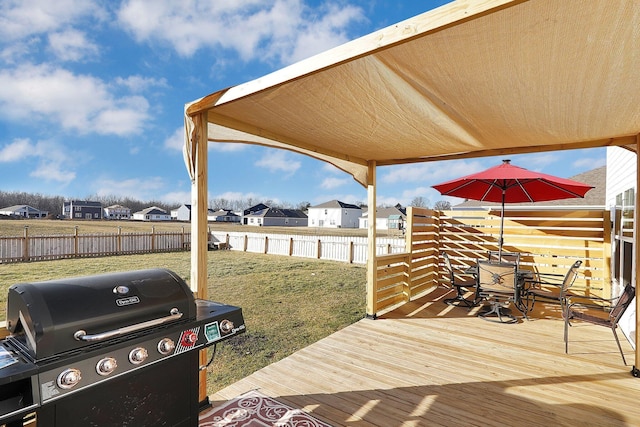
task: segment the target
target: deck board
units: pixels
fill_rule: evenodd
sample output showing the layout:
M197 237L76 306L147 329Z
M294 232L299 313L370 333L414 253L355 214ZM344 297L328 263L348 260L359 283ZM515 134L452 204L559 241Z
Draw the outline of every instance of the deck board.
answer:
M570 353L564 353L563 326L556 306L537 303L532 318L512 325L487 322L475 316L476 310L449 307L442 303L443 291L437 290L375 320L363 319L209 396L214 407L249 390L256 389L289 405L304 409L324 421L336 426L382 427L397 426L499 426L508 425L531 426L550 425L573 426L640 426L640 380L630 375L631 366L623 365L610 329L590 325L576 325L570 329ZM623 347L628 361L633 361L633 350L621 334Z

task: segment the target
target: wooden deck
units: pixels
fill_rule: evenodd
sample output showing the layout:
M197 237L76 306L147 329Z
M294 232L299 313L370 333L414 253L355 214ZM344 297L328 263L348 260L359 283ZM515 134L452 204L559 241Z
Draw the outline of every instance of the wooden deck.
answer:
M610 330L598 326L576 325L570 329L569 355L564 354L563 323L558 315L556 306L537 303L532 319L513 324L496 324L475 317L475 311L449 307L442 302L444 291L439 289L376 320L364 319L280 361L270 365L209 397L214 407L249 390L256 389L285 403L305 410L322 420L336 426L505 426L640 426L640 379L630 375L631 366L624 366ZM628 362L633 363L633 349L620 334Z

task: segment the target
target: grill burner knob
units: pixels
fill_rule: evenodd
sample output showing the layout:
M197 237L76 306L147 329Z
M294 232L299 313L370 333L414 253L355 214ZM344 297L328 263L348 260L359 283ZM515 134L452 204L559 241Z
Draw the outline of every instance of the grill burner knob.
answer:
M57 379L57 384L59 388L66 389L70 389L80 382L81 378L81 374L80 370L73 368L69 368L60 373Z
M142 363L147 359L148 355L148 354L147 350L141 347L137 347L132 350L129 354L129 360L132 364L137 365Z
M96 371L99 375L106 376L112 373L117 367L117 363L115 359L111 357L107 357L102 359L97 363L96 367Z
M196 343L198 338L197 334L193 331L189 330L184 332L181 341L181 345L185 347L192 347Z
M174 341L169 338L162 338L164 339L160 340L157 347L159 352L163 355L167 355L171 353L175 349L175 345Z
M232 331L234 326L233 322L229 320L223 320L220 325L221 331L226 334Z

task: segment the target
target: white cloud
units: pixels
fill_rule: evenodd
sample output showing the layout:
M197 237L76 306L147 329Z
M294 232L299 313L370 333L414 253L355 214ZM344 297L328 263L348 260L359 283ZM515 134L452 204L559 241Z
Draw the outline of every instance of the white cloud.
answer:
M22 160L27 157L34 155L34 148L29 139L15 139L12 143L8 144L0 149L0 162L13 162Z
M116 195L123 197L128 197L139 200L154 200L158 199L157 195L162 193L165 186L164 178L155 176L157 177L150 177L123 179L115 179L106 178L97 180L94 184L97 195L106 197Z
M66 27L84 18L89 18L99 21L103 20L106 15L104 11L97 2L82 0L31 0L27 1L19 0L5 0L0 3L0 39L7 41L12 41L47 32L53 32Z
M260 160L255 163L256 166L268 169L271 172L287 172L287 175L293 175L301 166L301 162L292 160L291 156L287 154L284 150L271 149L266 151L266 154Z
M245 61L253 60L291 62L331 48L350 39L343 29L352 22L365 19L362 9L352 6L325 5L317 9L307 8L302 0L252 0L229 2L218 1L204 2L193 1L177 2L170 0L130 0L124 3L118 12L119 22L140 42L152 42L171 45L180 56L189 57L201 48L220 48L235 51Z
M119 77L115 79L116 84L124 86L129 90L134 93L140 93L145 91L151 88L157 87L164 88L169 87L166 78L157 79L136 75L125 78Z
M320 188L328 190L346 185L350 180L347 178L342 178L328 177L330 178L326 178L320 183Z
M74 180L76 175L72 168L73 162L73 155L61 144L56 143L52 141L41 141L35 144L27 139L17 139L1 148L0 149L0 162L8 163L13 162L24 162L30 158L36 160L35 164L26 168L30 170L29 176L36 177L45 181L54 181L64 183L68 183Z
M36 118L58 124L67 130L85 134L94 133L125 136L140 133L148 115L149 105L145 98L139 96L119 97L110 92L109 86L101 80L92 76L75 74L67 70L47 65L35 65L26 63L16 68L0 70L0 113L16 120L27 120L32 121Z
M167 138L164 142L164 147L168 149L182 151L184 144L184 127L180 127L175 130L173 134Z
M415 164L401 165L381 168L379 175L379 182L387 184L412 182L437 183L473 173L484 169L483 165L478 161L474 160L470 161L466 160L456 160L454 161L417 163Z
M50 48L57 57L64 61L80 61L93 58L97 56L99 52L98 46L87 40L84 33L79 31L70 29L65 31L49 34L49 40Z

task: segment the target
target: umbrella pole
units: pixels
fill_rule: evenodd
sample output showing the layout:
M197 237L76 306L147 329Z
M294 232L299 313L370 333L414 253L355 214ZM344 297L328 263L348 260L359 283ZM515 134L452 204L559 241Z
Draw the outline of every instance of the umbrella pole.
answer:
M504 217L505 195L506 189L503 188L502 191L501 217L500 229L499 246L499 251L498 262L502 262L502 257L501 257L503 242Z

